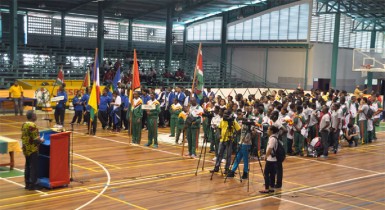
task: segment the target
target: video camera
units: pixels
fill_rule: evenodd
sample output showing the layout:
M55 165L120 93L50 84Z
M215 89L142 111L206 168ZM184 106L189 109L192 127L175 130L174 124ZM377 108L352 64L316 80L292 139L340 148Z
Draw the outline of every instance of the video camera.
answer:
M254 121L250 119L244 119L246 118L242 119L242 124L245 125L252 126L250 125L255 125L255 122Z
M233 121L234 123L235 118L232 114L228 115L226 114L224 115L223 116L223 120L228 122L230 126L230 123L232 126Z

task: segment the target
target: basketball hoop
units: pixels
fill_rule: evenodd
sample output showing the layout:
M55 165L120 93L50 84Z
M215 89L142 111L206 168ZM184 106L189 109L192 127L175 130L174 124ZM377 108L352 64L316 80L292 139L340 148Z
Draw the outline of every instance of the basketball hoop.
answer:
M365 65L360 66L364 69L370 70L372 67L372 65L368 64L366 65Z

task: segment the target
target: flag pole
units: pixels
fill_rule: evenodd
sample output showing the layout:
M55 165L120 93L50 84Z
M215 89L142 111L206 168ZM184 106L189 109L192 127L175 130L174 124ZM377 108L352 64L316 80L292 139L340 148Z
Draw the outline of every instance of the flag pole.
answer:
M197 70L197 65L199 57L199 54L201 50L201 44L200 42L197 55L196 64L194 70L194 74L192 86L191 92L191 96L189 97L194 97L195 89L194 91L195 87L196 76Z
M93 67L93 85L95 85L96 81L96 69L97 69L96 67L97 63L95 63L100 61L97 59L98 53L98 48L95 48L94 66ZM90 120L88 125L89 129L88 130L88 134L91 135L91 130L93 122L93 119L91 119L91 114L90 116ZM92 93L92 88L91 90L91 95ZM96 112L94 115L95 117Z
M57 84L57 81L55 80L53 88L51 92L51 96L52 96L55 88ZM60 73L60 69L61 71L63 69L63 65L60 65L59 71ZM64 73L63 72L63 74L64 74Z
M134 89L133 84L135 76L135 63L137 60L137 58L135 62L136 52L136 49L134 49L133 59L132 74L132 78L130 90L131 91L129 96L130 98L130 116L129 123L130 121L130 126L129 131L130 129L130 134L131 138L129 138L129 144L131 144L133 135L132 127L133 117L133 112L134 108L133 99ZM136 64L137 66L137 63ZM139 142L140 144L140 141Z

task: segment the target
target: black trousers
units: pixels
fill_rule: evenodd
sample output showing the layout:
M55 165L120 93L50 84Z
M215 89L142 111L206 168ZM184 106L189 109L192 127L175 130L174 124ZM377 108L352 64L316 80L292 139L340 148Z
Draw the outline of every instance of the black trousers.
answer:
M165 126L165 107L160 107L161 110L159 114L159 126Z
M169 109L170 108L167 108L164 113L164 115L165 121L171 122L170 121L170 119L171 115Z
M123 128L123 125L125 129L128 129L128 121L127 116L126 118L127 112L129 110L126 110L122 109L121 112L121 124L123 124L119 127Z
M60 125L64 125L64 124L65 108L60 108L56 107L55 110L54 115L56 123L56 124Z
M323 131L319 132L321 133L321 141L323 148L323 154L324 156L328 156L329 140L329 132L327 131Z
M288 154L292 154L293 152L292 145L293 147L293 139L291 139L287 138L287 152Z
M108 115L107 111L99 111L98 113L98 117L101 123L103 128L105 128L107 126L108 122Z
M280 188L282 187L283 171L283 166L282 162L277 161L276 164L276 173L277 177L275 187Z
M71 123L75 123L76 119L78 124L81 122L82 118L82 111L75 111L75 114L73 118Z
M274 188L275 178L276 173L277 163L276 161L266 161L264 172L265 189Z
M113 110L112 106L110 107L109 107L107 111L108 121L108 125L111 129L112 127L113 121L112 110Z
M142 127L143 129L146 124L147 126L147 111L145 110L143 110L142 125Z
M97 122L97 118L95 114L94 119L92 119L92 123L91 124L91 119L90 112L86 112L85 116L84 117L86 120L87 118L87 123L88 127L87 125L88 129L87 132L89 132L91 128L91 133L89 134L96 134Z
M37 185L38 169L38 152L34 152L28 156L25 156L26 161L25 164L25 169L24 173L25 183L26 187L31 187L31 188Z

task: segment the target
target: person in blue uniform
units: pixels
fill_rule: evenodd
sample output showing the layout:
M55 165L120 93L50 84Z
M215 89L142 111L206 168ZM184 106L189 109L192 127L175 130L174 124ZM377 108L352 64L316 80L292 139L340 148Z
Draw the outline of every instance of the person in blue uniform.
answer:
M70 124L74 124L76 120L78 125L79 125L82 119L83 111L83 106L81 100L82 97L81 92L82 91L78 90L75 97L73 98L72 102L74 109L75 113L73 118Z
M111 96L110 98L107 94L107 89L104 89L102 94L100 98L100 102L99 106L98 117L102 125L102 128L105 130L108 124L108 111L109 105L111 101Z
M57 96L58 97L62 96L64 97L62 100L58 101L56 105L54 114L57 127L61 127L64 125L65 111L66 101L67 103L68 98L67 94L65 90L65 84L64 84L60 86L59 89Z
M89 121L89 108L87 107L89 98L90 98L90 89L87 87L86 86L85 93L82 98L81 101L83 105L84 117L83 124L86 125Z

